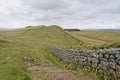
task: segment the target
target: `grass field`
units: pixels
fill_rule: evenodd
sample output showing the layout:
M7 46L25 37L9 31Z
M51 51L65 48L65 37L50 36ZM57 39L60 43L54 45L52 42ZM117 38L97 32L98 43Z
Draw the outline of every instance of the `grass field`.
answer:
M33 27L7 31L0 31L0 80L42 80L55 80L53 79L60 80L64 80L62 79L71 80L83 80L87 79L92 80L97 80L97 77L93 75L95 74L93 73L87 73L81 69L77 70L68 70L64 67L67 65L70 67L74 66L73 65L62 62L50 53L46 48L46 47L51 46L56 46L65 48L68 47L72 47L79 46L81 43L81 41L77 39L63 31L64 30L57 26L48 26L50 27L42 26L35 26ZM83 36L83 38L82 41L84 38ZM75 37L77 37L76 35Z
M97 31L88 31L82 30L84 31L72 32L66 32L69 34L75 37L83 42L82 47L87 48L95 47L96 46L97 47L105 45L109 45L115 43L120 43L120 32L111 32Z

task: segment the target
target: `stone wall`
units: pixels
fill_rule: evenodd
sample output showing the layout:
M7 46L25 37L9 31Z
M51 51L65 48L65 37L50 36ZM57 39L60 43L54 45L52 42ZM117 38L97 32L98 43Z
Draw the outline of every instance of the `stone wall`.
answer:
M92 69L99 73L100 73L109 77L109 80L113 79L111 78L120 79L120 48L105 49L93 50L79 50L69 49L65 49L54 47L50 47L49 49L54 55L58 57L62 60L66 62L74 63L80 65L80 66Z

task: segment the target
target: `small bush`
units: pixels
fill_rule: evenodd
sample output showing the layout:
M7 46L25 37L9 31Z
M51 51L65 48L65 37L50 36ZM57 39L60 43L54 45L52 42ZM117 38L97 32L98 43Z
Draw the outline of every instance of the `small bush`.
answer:
M1 43L9 43L9 41L5 40L0 40Z

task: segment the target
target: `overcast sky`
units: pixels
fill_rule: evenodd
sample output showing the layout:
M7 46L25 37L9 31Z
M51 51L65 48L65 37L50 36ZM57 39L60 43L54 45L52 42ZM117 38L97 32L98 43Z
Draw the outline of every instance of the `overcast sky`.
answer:
M107 28L116 29L120 28L120 0L0 0L0 28L17 28L24 27L30 25L58 25L63 27L64 28L70 28L89 29Z

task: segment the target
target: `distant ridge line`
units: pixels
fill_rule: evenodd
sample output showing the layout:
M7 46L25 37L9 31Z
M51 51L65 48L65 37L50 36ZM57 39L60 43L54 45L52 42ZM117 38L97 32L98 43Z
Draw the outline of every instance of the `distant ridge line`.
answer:
M84 30L95 31L100 31L113 32L120 32L120 29L86 29Z

